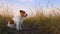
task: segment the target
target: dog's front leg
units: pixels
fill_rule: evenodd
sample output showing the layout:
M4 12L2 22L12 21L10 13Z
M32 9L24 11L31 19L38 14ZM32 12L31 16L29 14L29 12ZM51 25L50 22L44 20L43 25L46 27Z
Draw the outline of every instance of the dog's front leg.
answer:
M19 22L16 22L16 28L19 32Z
M21 28L22 24L19 24L19 29L22 30L22 26Z

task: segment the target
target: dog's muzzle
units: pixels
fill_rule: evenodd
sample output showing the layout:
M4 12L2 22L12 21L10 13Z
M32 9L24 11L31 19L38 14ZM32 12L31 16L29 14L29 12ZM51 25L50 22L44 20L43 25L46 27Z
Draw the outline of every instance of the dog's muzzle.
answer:
M28 14L24 14L24 17L27 17Z

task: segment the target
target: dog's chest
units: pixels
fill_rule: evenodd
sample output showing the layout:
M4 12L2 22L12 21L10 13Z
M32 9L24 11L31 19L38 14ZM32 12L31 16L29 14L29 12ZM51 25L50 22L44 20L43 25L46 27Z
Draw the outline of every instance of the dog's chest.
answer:
M23 22L23 18L20 16L16 16L18 17L14 17L13 20L16 22Z

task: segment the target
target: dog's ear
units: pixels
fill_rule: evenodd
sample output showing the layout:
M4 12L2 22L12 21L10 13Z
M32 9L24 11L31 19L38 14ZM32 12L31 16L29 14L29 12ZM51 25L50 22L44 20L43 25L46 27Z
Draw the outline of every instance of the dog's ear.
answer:
M9 23L10 21L10 24L14 24L14 20L10 19Z

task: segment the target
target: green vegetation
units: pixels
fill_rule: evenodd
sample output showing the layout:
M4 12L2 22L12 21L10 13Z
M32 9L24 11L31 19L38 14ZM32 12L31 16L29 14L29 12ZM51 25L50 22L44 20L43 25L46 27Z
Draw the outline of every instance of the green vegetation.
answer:
M29 27L33 29L31 30L37 30L41 32L43 34L60 34L60 16L54 15L56 16L51 15L51 14L48 16L44 16L43 13L38 14L40 15L37 14L37 16L31 17L26 18L24 21L25 25L29 26Z
M11 17L5 17L0 15L0 34L6 34L10 33L11 29L7 27L7 23L10 18L11 20Z
M41 34L60 34L60 16L54 15L56 16L52 16L51 14L48 16L44 16L43 13L38 14L40 15L36 14L38 15L31 17L29 17L25 19L24 20L23 26L27 26L27 28L32 28L30 29L35 30L38 31L36 30L40 31ZM0 16L0 31L1 33L1 28L6 30L7 29L8 29L6 26L9 19L12 19L10 17L6 17Z

